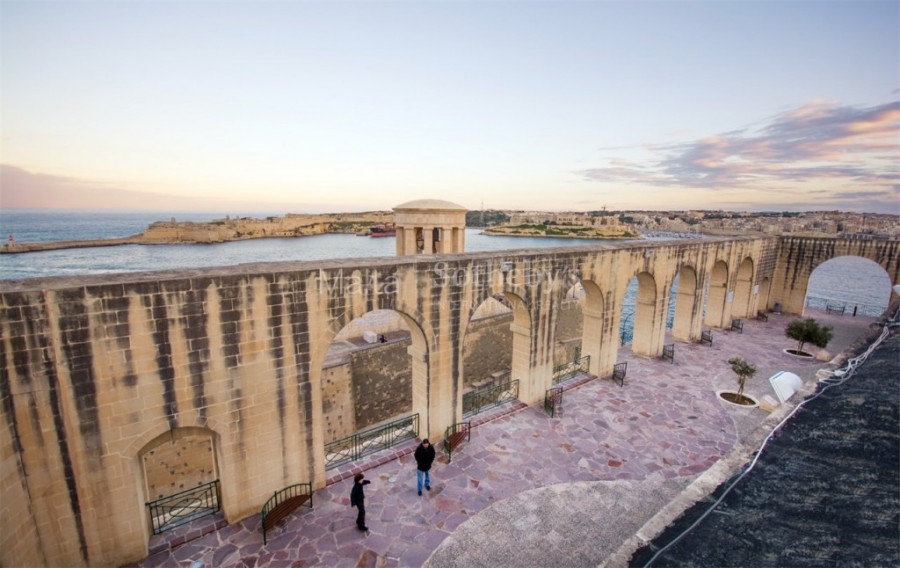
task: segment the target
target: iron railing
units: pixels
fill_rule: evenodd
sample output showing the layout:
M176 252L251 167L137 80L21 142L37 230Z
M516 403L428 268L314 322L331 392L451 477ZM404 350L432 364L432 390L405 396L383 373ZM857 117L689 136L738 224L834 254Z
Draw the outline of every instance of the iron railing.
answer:
M414 414L371 429L358 432L348 437L333 441L325 445L325 451L326 469L334 468L362 457L393 446L400 442L418 437L419 423L419 414Z
M548 415L552 418L556 417L557 415L561 415L562 406L563 388L560 386L556 386L545 391L544 408Z
M477 414L483 411L500 405L506 402L518 399L519 385L518 379L480 390L463 394L463 415L466 417Z
M220 510L220 496L219 481L217 480L146 503L148 508L154 536L197 519L212 515Z
M553 384L556 385L574 377L588 372L590 365L590 355L586 355L569 362L558 365L554 367L553 376Z
M838 312L842 306L844 309L844 314L848 314L864 316L878 317L887 309L887 305L876 305L843 300L839 299L813 296L807 296L806 301L806 307L822 310L831 313Z

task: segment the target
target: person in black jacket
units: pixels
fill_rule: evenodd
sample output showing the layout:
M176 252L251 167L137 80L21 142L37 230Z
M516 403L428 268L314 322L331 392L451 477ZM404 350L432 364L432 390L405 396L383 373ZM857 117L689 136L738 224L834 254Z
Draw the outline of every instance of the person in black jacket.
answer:
M357 473L354 477L354 485L351 491L350 500L351 506L357 507L358 511L356 522L358 529L362 531L367 531L369 530L365 523L365 504L364 506L365 497L363 487L371 482L368 480L364 480L364 473Z
M414 455L417 465L417 483L418 495L422 496L423 481L426 490L430 491L430 469L435 458L435 451L434 447L430 445L429 441L426 437L415 451Z

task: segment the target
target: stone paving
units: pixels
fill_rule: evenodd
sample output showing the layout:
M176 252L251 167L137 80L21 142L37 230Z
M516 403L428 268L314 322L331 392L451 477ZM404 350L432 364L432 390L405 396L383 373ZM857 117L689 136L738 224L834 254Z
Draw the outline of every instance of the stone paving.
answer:
M759 372L748 384L746 393L757 398L772 392L766 379L776 370L791 370L808 381L825 363L799 360L781 351L796 346L782 333L791 316L772 315L768 322L746 321L743 333L715 331L712 346L676 343L675 362L635 357L627 347L619 350L619 361L628 361L628 374L623 388L606 379L575 379L563 396L562 413L551 419L540 406L500 408L473 424L471 440L460 447L449 464L442 456L433 467L432 491L417 496L412 441L357 465L373 483L366 487L368 535L355 529L355 510L349 506L350 472L330 472L329 485L315 492L313 509L302 508L269 533L268 544L263 545L258 515L225 527L173 549L158 551L138 566L433 566L597 566L685 486L731 451L746 432L761 424L767 415L763 410L737 407L719 399L715 391L737 387L727 359L738 355L757 365ZM836 334L828 349L836 354L865 332L874 319L814 314L817 319L835 326Z

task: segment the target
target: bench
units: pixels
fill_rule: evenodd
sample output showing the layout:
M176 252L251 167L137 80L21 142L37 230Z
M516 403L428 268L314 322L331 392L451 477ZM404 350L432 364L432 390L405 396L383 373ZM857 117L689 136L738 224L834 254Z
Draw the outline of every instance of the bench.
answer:
M556 386L549 389L545 392L544 409L551 418L562 415L562 408L563 386Z
M664 345L662 353L662 359L669 359L674 365L675 343Z
M826 304L826 314L832 314L843 315L845 311L846 307L843 305L838 305Z
M737 319L732 319L731 326L731 331L737 331L742 334L743 328L743 319L739 319L735 318Z
M265 545L267 541L267 532L303 504L307 504L312 509L312 488L311 483L300 483L288 487L275 493L264 505L261 511L261 526Z
M612 377L613 381L619 384L619 386L624 386L624 381L626 376L627 366L627 362L623 362L614 365Z
M451 461L453 452L465 441L470 440L471 422L462 422L447 427L445 434L443 445L443 451L448 455L448 463Z
M701 332L700 344L706 344L710 346L712 345L713 341L712 331L707 330Z
M757 320L767 322L768 318L767 314L763 311L758 311L757 316Z

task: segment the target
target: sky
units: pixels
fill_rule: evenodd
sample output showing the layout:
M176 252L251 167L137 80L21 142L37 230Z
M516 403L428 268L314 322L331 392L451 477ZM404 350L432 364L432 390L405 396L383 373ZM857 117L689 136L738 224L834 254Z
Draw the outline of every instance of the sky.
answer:
M309 212L383 210L416 198L447 199L471 209L585 210L612 209L840 210L900 214L900 2L894 1L480 1L70 1L0 1L0 208L81 208L100 209Z

